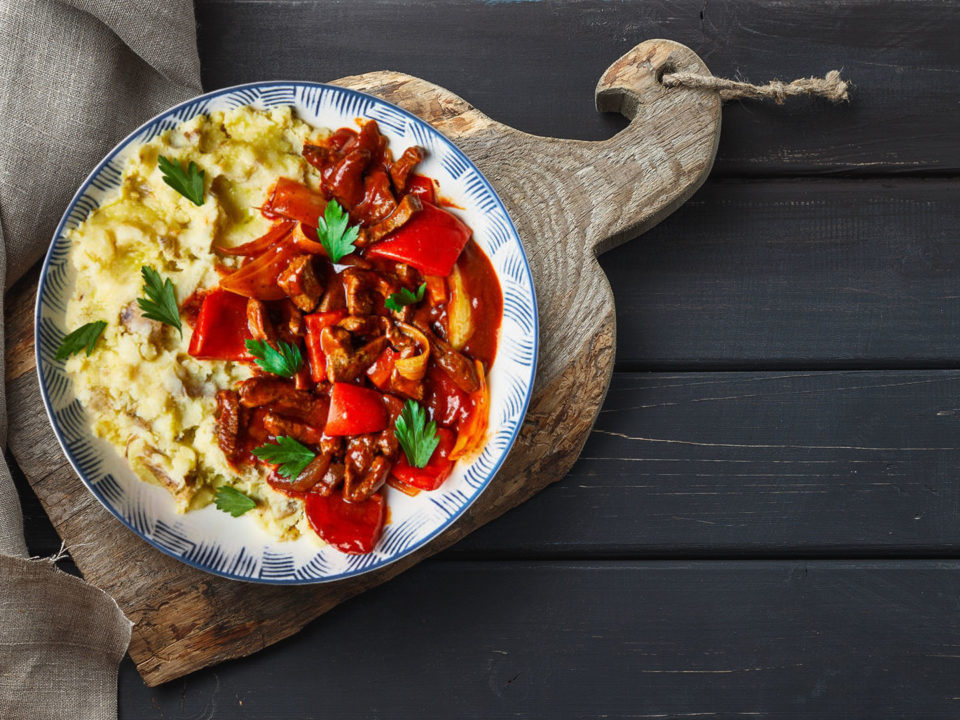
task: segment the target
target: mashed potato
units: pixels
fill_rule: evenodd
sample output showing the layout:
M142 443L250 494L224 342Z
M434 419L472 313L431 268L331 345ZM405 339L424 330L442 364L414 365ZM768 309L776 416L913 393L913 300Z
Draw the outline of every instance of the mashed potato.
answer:
M271 225L256 209L266 200L267 189L281 176L315 184L300 153L305 139L316 139L318 132L284 108L262 111L246 107L195 118L145 144L128 160L120 189L72 232L72 261L77 284L66 311L67 330L101 319L109 323L93 355L72 355L66 366L78 397L91 416L93 433L114 445L142 480L164 486L171 494L180 513L209 504L217 487L228 483L258 501L256 512L272 534L281 539L295 539L305 527L301 504L272 490L254 469L238 474L227 462L216 441L216 392L250 376L250 368L240 363L195 360L187 353L192 331L184 322L182 339L175 328L143 318L135 300L142 295L141 266L151 266L174 283L180 304L198 289L213 287L219 282L212 245L237 245L262 235ZM156 162L160 154L184 165L193 160L205 173L205 203L198 207L165 184Z

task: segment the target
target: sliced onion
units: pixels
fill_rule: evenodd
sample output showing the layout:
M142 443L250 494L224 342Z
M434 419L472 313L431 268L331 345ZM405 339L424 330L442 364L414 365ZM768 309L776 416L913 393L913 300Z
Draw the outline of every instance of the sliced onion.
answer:
M480 451L484 447L488 427L490 398L483 364L478 360L474 360L480 385L479 389L470 395L474 402L474 407L471 413L461 425L456 442L449 455L450 459L455 460L468 456Z
M429 358L430 346L428 339L420 330L406 323L398 322L397 326L408 336L417 342L420 350L420 354L407 358L403 358L395 360L395 366L399 374L406 379L414 381L421 381L425 375Z
M299 222L293 230L292 239L295 245L304 251L309 253L326 255L326 251L322 244L318 241L317 231L315 227L305 225L303 222Z
M326 201L322 194L295 180L281 177L277 182L269 206L269 212L293 220L315 225L318 219L324 212Z
M220 287L236 294L261 300L280 300L287 296L277 284L278 276L291 260L299 251L293 243L288 241L281 241L231 274L221 279Z
M227 247L215 245L212 249L216 252L227 255L250 256L259 254L267 250L276 242L283 239L293 227L294 221L282 220L273 225L269 231L259 238L235 247Z

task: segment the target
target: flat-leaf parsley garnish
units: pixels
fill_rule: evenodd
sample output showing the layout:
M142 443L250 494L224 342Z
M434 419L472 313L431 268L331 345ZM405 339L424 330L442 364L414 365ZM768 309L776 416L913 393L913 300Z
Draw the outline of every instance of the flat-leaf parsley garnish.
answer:
M426 288L425 282L420 285L415 293L406 288L402 288L398 293L393 293L387 297L384 304L387 309L394 311L400 311L403 306L411 305L422 301Z
M396 420L394 433L410 464L419 468L425 467L430 459L439 442L435 421L426 422L426 412L420 404L412 400L407 400L400 414Z
M235 517L239 517L255 507L256 503L253 499L232 487L228 486L222 486L217 489L215 500L216 507L220 510L228 513Z
M170 279L163 280L155 269L149 266L142 266L141 271L144 282L142 289L147 298L137 298L138 305L146 318L158 321L176 328L182 337L182 327L176 297L175 289Z
M170 187L198 206L203 205L204 201L203 185L204 171L200 170L194 161L190 161L186 173L180 163L172 161L164 156L158 156L158 166L162 173L162 179Z
M336 200L330 200L326 205L323 216L318 217L318 236L330 260L335 263L355 250L354 242L358 236L359 226L347 227L350 217Z
M291 480L296 478L316 456L314 452L290 436L281 436L276 438L276 443L269 443L255 448L252 452L255 456L268 462L279 466L278 471L281 476Z
M246 339L245 343L246 349L255 359L256 364L266 371L279 376L289 378L294 376L302 367L303 359L299 348L280 340L275 348L265 341Z
M55 354L56 360L63 360L85 348L87 357L91 355L98 339L107 326L105 321L95 321L81 326L64 337Z

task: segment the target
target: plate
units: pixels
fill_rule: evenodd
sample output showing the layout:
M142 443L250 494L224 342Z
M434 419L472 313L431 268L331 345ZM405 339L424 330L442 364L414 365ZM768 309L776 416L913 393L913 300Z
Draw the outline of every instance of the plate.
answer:
M145 123L115 147L95 168L75 194L58 226L41 272L35 315L35 335L39 384L48 417L64 452L85 485L114 516L155 548L193 567L228 578L274 584L304 584L328 582L374 571L419 549L453 524L490 484L515 441L531 396L538 349L537 309L531 273L516 229L491 185L463 153L433 127L405 110L372 96L331 85L302 82L268 82L243 85L208 93L176 106ZM491 399L489 440L483 451L469 463L461 462L439 490L410 497L389 487L387 491L391 517L374 552L366 555L347 555L307 537L281 543L267 534L253 517L233 518L211 506L182 515L176 513L171 496L162 488L140 481L115 449L92 434L88 416L73 393L63 362L54 358L64 334L65 309L74 285L66 233L78 225L106 198L119 187L127 158L139 145L197 115L246 105L264 109L277 106L292 106L301 119L319 128L353 127L356 118L375 118L396 156L409 145L419 145L428 152L421 172L438 180L445 196L464 209L459 213L473 230L475 239L489 257L500 279L504 310L497 356L489 375Z

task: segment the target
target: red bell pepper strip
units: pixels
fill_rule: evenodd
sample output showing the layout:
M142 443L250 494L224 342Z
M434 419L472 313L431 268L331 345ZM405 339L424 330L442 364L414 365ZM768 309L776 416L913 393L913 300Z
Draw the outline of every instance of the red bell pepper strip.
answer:
M338 310L316 313L305 316L306 328L306 347L313 381L318 383L326 380L326 370L325 355L320 344L320 335L323 328L335 325L347 315L347 311L343 309Z
M366 373L373 384L383 391L388 391L390 378L396 361L400 354L388 346L383 351L368 369Z
M439 488L451 472L456 463L448 457L456 442L456 434L450 430L441 427L437 429L439 442L426 466L422 468L418 468L410 464L405 455L401 455L392 468L392 474L399 480L407 485L424 490L431 491Z
M195 326L202 304L209 292L208 290L197 289L186 298L180 306L180 316L183 322L187 323L191 327Z
M373 550L381 535L386 513L386 504L381 493L375 493L360 503L351 503L346 501L338 490L325 497L316 493L308 493L305 497L305 514L312 528L325 541L345 554L366 554Z
M435 185L433 179L422 175L413 174L408 177L406 185L406 191L410 194L417 196L422 201L437 205Z
M244 265L234 272L221 279L220 287L236 294L261 300L281 300L288 296L276 283L280 274L287 266L292 258L300 254L300 250L291 242L285 240L277 244L256 258Z
M468 416L473 407L473 403L469 394L459 388L445 371L436 366L431 364L427 373L426 391L424 403L430 411L431 417L438 425L451 428L457 428L462 421Z
M428 202L424 202L422 210L414 215L409 221L382 240L368 247L366 253L367 257L382 257L409 264L428 275L448 276L471 235L471 229L455 215Z
M244 341L252 338L248 327L246 311L247 298L221 289L214 289L205 296L199 311L188 351L191 356L202 359L237 360L248 360L252 359L245 349Z
M280 178L276 184L274 194L269 204L268 209L271 213L302 222L312 227L317 227L319 218L323 214L326 204L326 200L322 194L296 181L286 178Z
M380 392L348 383L333 383L330 395L330 408L324 432L330 436L360 435L382 431L388 426L389 417Z
M278 241L283 239L294 228L295 222L288 220L282 220L272 226L268 232L259 238L235 247L214 246L214 251L223 254L245 256L257 255L265 251Z

